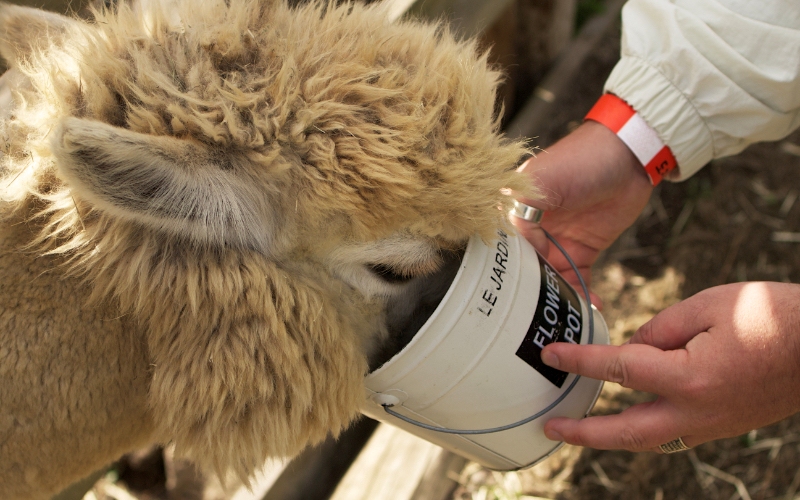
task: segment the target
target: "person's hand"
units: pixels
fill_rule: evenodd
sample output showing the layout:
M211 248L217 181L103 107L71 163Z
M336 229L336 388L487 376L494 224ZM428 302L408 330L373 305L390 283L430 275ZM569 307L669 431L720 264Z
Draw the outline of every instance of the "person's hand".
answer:
M547 211L541 225L558 240L575 262L588 285L590 268L600 252L609 246L626 229L634 222L648 201L653 188L641 164L623 142L611 131L599 123L587 121L571 134L523 164L520 169L529 175L533 183L545 197L540 200L521 199L524 203ZM549 245L539 226L523 220L511 217L518 229L567 280L577 286L577 280L572 269L558 251Z
M581 420L554 418L545 424L545 434L551 439L599 449L658 450L658 446L681 437L689 447L711 440L735 436L778 421L800 411L800 285L779 283L742 283L710 288L664 310L639 329L628 343L622 346L576 345L554 342L543 349L542 359L546 364L568 372L618 383L625 387L658 395L656 401L635 405L616 415L591 417Z

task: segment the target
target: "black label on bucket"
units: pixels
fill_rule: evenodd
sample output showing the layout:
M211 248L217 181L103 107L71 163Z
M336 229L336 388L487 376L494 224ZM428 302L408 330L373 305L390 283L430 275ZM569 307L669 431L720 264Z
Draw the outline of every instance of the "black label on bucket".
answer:
M541 271L541 282L539 298L532 322L524 339L517 351L516 355L534 368L550 382L561 388L567 377L567 373L547 366L540 360L543 347L553 342L561 342L580 343L583 321L580 303L575 290L539 255L539 263Z

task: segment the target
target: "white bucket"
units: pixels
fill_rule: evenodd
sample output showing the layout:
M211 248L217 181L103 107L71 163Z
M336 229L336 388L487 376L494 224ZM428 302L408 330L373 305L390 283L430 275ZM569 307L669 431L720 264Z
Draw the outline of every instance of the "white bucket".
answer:
M556 450L560 444L546 439L542 426L552 417L582 418L590 411L602 387L603 382L558 371L542 364L539 355L542 347L553 341L572 341L583 344L590 343L589 313L593 314L594 331L591 343L608 344L608 330L599 312L588 308L582 297L555 272L523 237L498 231L498 239L487 245L477 236L469 242L459 270L447 293L433 314L406 347L365 378L366 398L361 411L369 417L394 425L492 469L509 470L532 466ZM530 421L506 430L496 430L532 418ZM408 421L387 412L383 405ZM417 425L448 429L444 432Z

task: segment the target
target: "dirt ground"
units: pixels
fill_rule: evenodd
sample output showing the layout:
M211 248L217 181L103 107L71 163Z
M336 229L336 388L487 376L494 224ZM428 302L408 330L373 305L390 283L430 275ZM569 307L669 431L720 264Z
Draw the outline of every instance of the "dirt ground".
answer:
M661 183L639 220L601 258L594 270L592 289L605 301L603 313L615 344L622 343L658 311L709 286L748 280L800 282L800 177L800 132L780 142L754 145L738 156L714 161L695 176L683 183ZM462 475L454 499L494 500L544 498L570 500L631 499L800 499L800 414L786 420L739 437L704 444L691 451L673 455L592 450L566 446L546 461L526 471L498 474L470 464ZM564 102L559 103L550 126L534 143L544 148L576 126L602 90L602 85L619 55L619 27L615 28L597 48ZM606 384L593 413L604 415L650 399L649 395Z

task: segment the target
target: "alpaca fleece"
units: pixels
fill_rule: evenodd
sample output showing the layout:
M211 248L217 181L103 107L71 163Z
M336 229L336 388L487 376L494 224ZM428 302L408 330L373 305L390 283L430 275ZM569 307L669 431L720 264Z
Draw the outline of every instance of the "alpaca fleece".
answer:
M445 27L410 21L389 24L384 7L315 2L295 9L278 0L175 0L169 3L120 4L85 21L3 4L0 8L0 53L12 69L1 79L10 93L0 119L0 488L5 498L44 499L128 451L151 442L174 442L180 453L217 472L233 471L245 479L270 456L286 457L345 428L359 413L368 358L385 338L385 297L367 294L341 277L329 261L343 248L363 248L400 240L425 243L437 251L460 247L475 232L489 238L505 221L511 191L528 189L513 170L525 148L500 136L494 98L499 77L472 42L456 40Z

